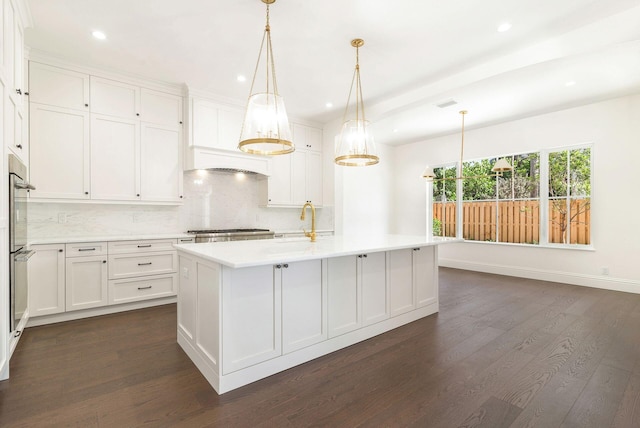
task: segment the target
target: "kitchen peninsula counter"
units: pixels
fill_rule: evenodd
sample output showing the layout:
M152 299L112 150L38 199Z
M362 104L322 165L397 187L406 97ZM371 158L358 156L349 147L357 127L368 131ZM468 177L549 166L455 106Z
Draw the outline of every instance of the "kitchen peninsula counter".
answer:
M459 241L454 239L401 235L380 235L363 237L334 236L319 238L316 243L305 238L226 242L176 245L179 258L179 276L177 334L179 344L218 393L223 393L438 312L438 280L437 245Z

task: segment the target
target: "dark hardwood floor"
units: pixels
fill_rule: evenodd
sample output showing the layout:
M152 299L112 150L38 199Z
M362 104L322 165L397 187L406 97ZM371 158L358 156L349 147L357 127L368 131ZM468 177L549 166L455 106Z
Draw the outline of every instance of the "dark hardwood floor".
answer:
M640 427L640 295L447 269L440 269L440 313L220 396L212 389L176 343L176 308L172 305L27 329L12 359L10 380L0 383L0 427L76 426L81 427L128 427L145 425L155 427L298 427L317 426L340 427L545 427Z

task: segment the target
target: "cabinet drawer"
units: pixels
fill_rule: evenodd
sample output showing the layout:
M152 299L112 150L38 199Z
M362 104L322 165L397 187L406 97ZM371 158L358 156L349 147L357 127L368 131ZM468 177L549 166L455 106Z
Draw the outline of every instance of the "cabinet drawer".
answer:
M176 295L177 274L171 274L169 275L156 276L145 278L125 279L109 281L109 304L117 304L169 296Z
M72 257L91 256L107 255L107 242L84 242L82 243L65 244L66 258Z
M116 241L108 243L109 254L116 254L142 252L161 251L173 250L173 245L177 243L177 239L163 239L161 240L149 240L127 241Z
M176 272L177 268L177 254L175 250L170 251L150 253L113 255L109 255L109 278L112 279L171 273Z

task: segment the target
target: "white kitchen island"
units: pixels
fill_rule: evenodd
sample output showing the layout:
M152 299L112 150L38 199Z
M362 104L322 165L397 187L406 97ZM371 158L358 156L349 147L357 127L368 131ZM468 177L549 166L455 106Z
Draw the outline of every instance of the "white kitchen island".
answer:
M278 239L177 245L179 265L177 338L180 345L219 394L226 392L398 327L438 311L438 282L437 245L458 240L399 235L384 235L372 237L327 237L311 243L308 239Z

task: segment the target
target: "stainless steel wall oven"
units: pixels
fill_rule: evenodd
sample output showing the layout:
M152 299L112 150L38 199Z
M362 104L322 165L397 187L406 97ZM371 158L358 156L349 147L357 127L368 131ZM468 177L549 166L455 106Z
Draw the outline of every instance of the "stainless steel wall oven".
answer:
M9 186L9 272L10 294L10 314L9 331L14 333L27 308L28 294L27 261L34 252L27 249L27 191L36 188L27 182L27 169L14 154L8 154ZM17 335L21 333L17 331L13 334Z

